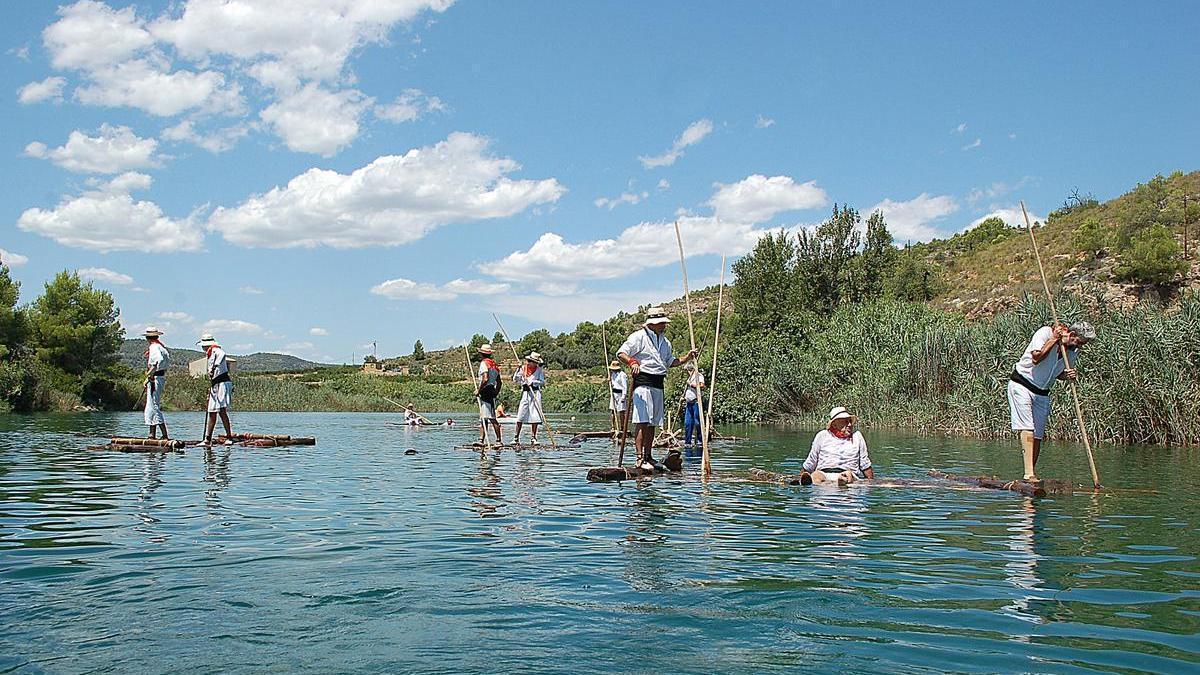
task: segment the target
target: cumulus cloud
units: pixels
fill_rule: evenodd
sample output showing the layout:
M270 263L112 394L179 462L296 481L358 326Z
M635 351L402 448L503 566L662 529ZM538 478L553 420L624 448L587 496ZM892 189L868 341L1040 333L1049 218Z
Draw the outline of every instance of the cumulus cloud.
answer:
M25 154L30 157L48 159L58 166L73 172L111 174L138 168L160 167L160 160L156 157L157 141L151 138L140 138L128 127L102 124L96 136L89 136L78 130L72 131L65 145L51 149L41 142L33 142L26 146Z
M496 295L504 293L511 287L507 284L487 282L476 280L457 279L442 285L416 282L405 278L397 278L382 282L371 289L371 293L393 299L411 299L431 301L441 301L454 300L460 295Z
M1025 228L1026 223L1019 204L1005 207L996 208L972 221L964 230L970 229L978 225L989 218L999 218L1012 227ZM1030 210L1029 215L1030 221L1036 224L1045 222L1045 217L1036 214Z
M90 267L77 270L79 277L84 280L97 282L112 285L121 285L125 286L132 285L134 281L131 276L105 268L99 267Z
M670 183L667 179L663 178L658 181L657 186L657 190L666 190L670 188Z
M756 223L767 220L782 212L822 207L828 203L828 197L824 190L816 186L815 181L797 184L790 176L779 176L767 177L756 174L732 184L715 184L716 191L708 203L713 209L718 218L741 222Z
M153 182L152 177L143 173L131 171L123 173L106 182L99 183L99 188L104 191L127 194L134 191L149 189Z
M328 332L325 328L319 327L313 327L309 329L309 334L315 336L327 336Z
M232 149L242 137L246 136L250 130L250 124L241 123L206 131L198 131L195 126L195 120L187 119L162 131L161 138L170 141L191 143L211 153L216 154Z
M374 101L357 90L351 89L333 92L311 83L296 91L285 95L259 113L262 120L267 123L292 151L331 156L350 143L359 135L359 116Z
M877 203L867 213L882 212L890 231L897 240L927 241L937 236L938 232L930 223L957 211L959 207L958 203L949 195L932 196L927 193L922 193L915 198L905 201L895 201L889 198Z
M643 191L639 193L626 192L616 197L611 198L605 197L598 197L593 203L598 208L606 208L611 211L618 206L625 204L635 205L649 197L649 192Z
M171 311L167 312L162 312L156 315L158 318L170 321L177 321L181 323L190 323L194 322L194 317L186 312L178 312Z
M652 156L639 156L639 160L646 169L672 165L683 154L683 150L700 142L714 130L713 122L706 118L691 123L673 143L671 149L660 155Z
M235 83L227 85L224 74L211 70L196 72L185 70L170 72L163 63L146 59L134 59L100 70L89 72L89 84L76 89L75 96L81 103L109 107L133 107L159 117L170 117L194 108L215 112L239 112L244 106L239 87Z
M154 39L145 28L145 22L137 16L132 6L116 11L103 3L92 0L81 0L73 5L60 7L57 12L61 18L43 31L43 42L51 56L51 63L55 68L93 70L124 61L140 51L153 45Z
M767 128L775 124L775 120L771 118L764 117L762 114L758 114L755 123L755 127L761 129Z
M62 100L62 92L66 83L65 77L53 76L40 81L31 82L23 86L18 92L18 99L19 103L26 105L49 100L57 102Z
M30 208L23 212L17 222L18 228L50 238L63 245L102 252L119 251L169 252L199 250L202 246L203 233L194 213L183 219L170 218L153 202L134 199L120 188L148 186L148 175L133 173L119 176L98 190L89 190L76 197L64 197L56 207L50 209Z
M505 176L520 167L514 160L487 155L488 139L458 131L435 145L414 149L403 155L382 156L349 174L313 168L292 179L287 185L251 197L235 208L218 208L208 220L209 230L221 233L229 242L248 247L312 247L323 245L340 248L400 245L419 239L436 227L450 223L510 216L536 204L556 201L566 190L555 179L515 180Z
M377 118L398 123L414 121L431 112L443 111L446 107L437 96L428 96L418 89L407 89L391 103L376 105L372 111Z
M19 267L26 264L29 260L28 257L23 255L0 248L0 263L9 268Z
M202 326L202 331L206 333L210 333L219 337L222 334L241 334L254 335L264 333L263 329L260 325L242 320L230 319L212 319L205 322Z

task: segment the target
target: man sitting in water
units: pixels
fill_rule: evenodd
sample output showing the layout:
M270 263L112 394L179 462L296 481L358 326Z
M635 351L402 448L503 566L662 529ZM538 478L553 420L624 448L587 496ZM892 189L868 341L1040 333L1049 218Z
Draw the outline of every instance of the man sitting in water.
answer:
M803 465L804 471L810 473L814 482L836 482L841 485L848 484L859 478L874 479L874 473L865 440L861 433L853 429L853 417L846 408L838 406L830 411L828 428L817 433L813 441L810 451Z
M1076 380L1076 371L1074 365L1078 349L1097 337L1094 328L1086 322L1079 322L1069 326L1043 326L1036 331L1026 349L1014 367L1007 388L1011 417L1011 428L1019 433L1023 457L1024 481L1039 482L1035 471L1050 410L1049 390L1055 379ZM1064 346L1069 363L1062 360Z

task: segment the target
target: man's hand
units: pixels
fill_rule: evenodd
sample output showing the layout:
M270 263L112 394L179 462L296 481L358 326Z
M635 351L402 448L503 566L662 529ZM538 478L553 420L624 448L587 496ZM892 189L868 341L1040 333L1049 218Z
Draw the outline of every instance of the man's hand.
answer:
M635 375L639 374L641 369L640 367L640 363L636 361L631 361L629 365L632 374Z
M686 355L684 360L685 362L693 360L697 358L700 352L696 349L691 349Z
M1058 324L1052 328L1054 335L1060 342L1070 336L1070 332L1068 327L1062 324Z
M1077 380L1078 376L1077 370L1073 368L1065 368L1062 374L1063 378L1069 381L1073 381Z

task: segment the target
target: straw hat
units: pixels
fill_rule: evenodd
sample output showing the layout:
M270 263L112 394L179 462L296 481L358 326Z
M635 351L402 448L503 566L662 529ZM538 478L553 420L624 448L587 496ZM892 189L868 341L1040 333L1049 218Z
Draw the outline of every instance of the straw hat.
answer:
M216 338L210 333L206 333L201 336L201 339L195 343L203 347L214 346L218 344Z
M852 416L848 410L844 407L838 406L830 410L829 417L830 422L841 419L852 419Z
M529 354L524 360L540 365L544 364L542 357L538 352L534 351Z
M618 360L614 360L609 364L608 369L611 371L619 371L623 368Z
M1087 322L1081 321L1072 324L1069 328L1069 331L1085 342L1089 342L1096 339L1097 334L1093 326Z
M670 322L666 312L662 307L655 306L647 309L645 324L650 325L668 323Z
M159 337L163 335L163 333L153 326L148 326L145 330L143 334L144 337Z
M480 346L477 350L479 354L492 355L493 353L493 347L489 343L485 343Z

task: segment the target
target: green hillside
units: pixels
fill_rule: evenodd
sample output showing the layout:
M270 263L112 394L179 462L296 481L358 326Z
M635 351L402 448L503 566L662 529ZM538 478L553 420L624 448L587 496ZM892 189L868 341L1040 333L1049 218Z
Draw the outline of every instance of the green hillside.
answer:
M268 373L273 372L286 372L307 370L328 366L285 354L259 352L246 355L236 356L238 371L247 373L254 372ZM144 354L146 342L142 339L125 339L121 346L119 356L120 362L138 370L144 369ZM186 371L189 362L203 356L203 351L168 346L172 359L172 370Z

